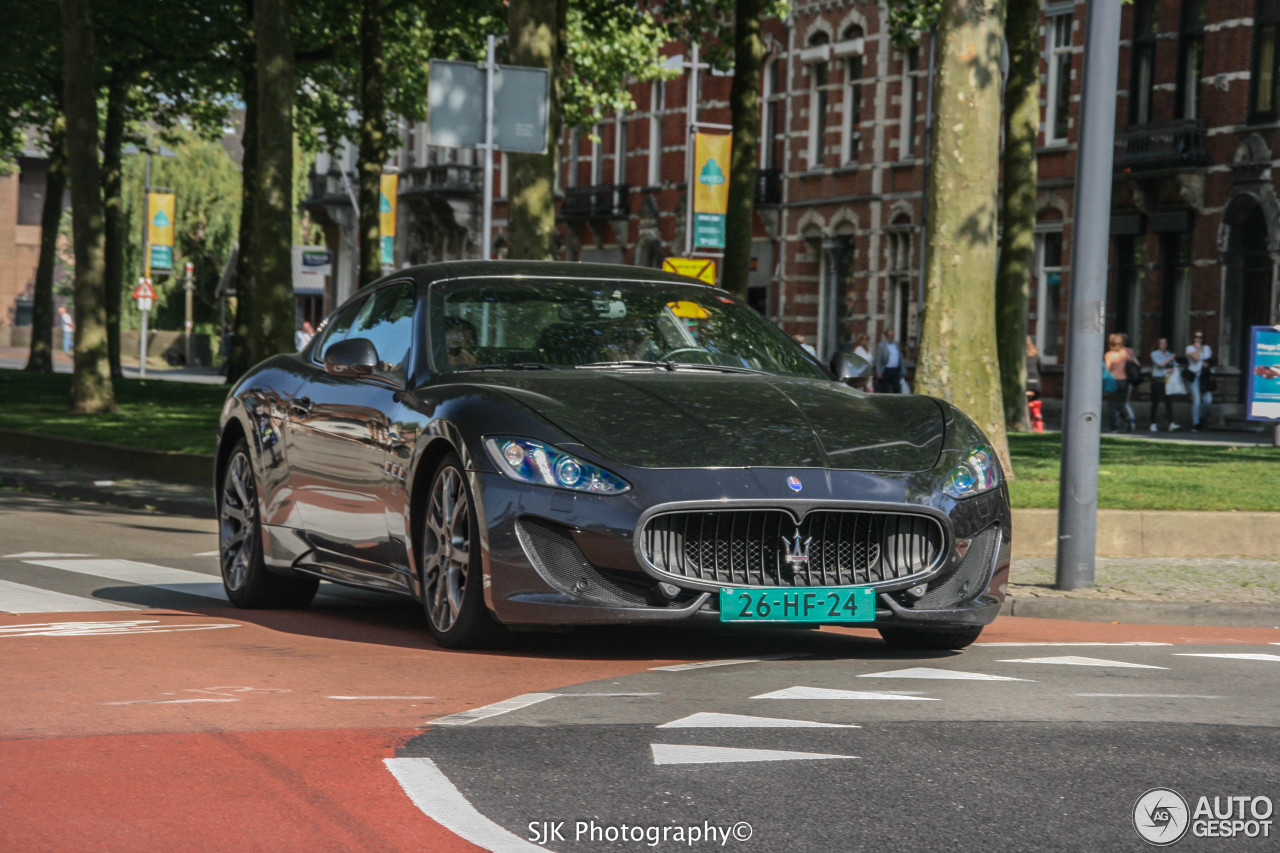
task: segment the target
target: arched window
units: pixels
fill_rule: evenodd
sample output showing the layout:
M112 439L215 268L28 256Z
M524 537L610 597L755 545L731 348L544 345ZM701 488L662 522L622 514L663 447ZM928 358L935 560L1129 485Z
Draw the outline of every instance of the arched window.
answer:
M809 50L805 53L810 56L809 67L810 85L808 167L811 171L825 167L825 156L827 117L831 84L829 74L830 38L826 33L818 32L809 38Z

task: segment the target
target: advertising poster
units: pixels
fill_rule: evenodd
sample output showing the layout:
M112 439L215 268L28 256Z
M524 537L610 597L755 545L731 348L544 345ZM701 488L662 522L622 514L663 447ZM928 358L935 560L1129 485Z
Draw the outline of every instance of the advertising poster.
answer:
M382 174L379 204L380 218L381 248L381 264L389 266L394 264L394 244L396 233L396 227L398 192L398 174Z
M1247 399L1247 417L1251 420L1280 421L1280 327L1256 326L1252 328Z
M149 246L148 267L148 276L151 269L166 270L173 270L173 243L175 208L175 195L171 193L148 193L148 242Z
M724 134L711 134L697 133L695 143L694 248L724 249L725 243L725 226L728 196L728 183L732 136Z

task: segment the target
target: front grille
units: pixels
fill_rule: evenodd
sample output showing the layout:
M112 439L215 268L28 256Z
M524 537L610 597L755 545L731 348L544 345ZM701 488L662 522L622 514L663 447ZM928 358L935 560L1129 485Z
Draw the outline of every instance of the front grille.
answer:
M863 511L821 510L808 513L798 525L789 513L779 510L720 510L664 513L649 520L642 533L643 555L660 571L682 578L726 585L781 587L813 587L870 584L904 579L931 571L939 560L946 536L939 522L927 516Z

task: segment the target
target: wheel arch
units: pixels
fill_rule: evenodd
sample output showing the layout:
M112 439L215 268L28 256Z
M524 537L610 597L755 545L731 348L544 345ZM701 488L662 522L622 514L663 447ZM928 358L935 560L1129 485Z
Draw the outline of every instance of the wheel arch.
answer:
M420 555L422 528L430 495L432 480L442 459L451 452L457 453L458 449L446 438L438 436L429 441L419 454L409 488L410 500L410 564L412 568L411 579L414 595L421 602L423 598L425 580L422 575Z

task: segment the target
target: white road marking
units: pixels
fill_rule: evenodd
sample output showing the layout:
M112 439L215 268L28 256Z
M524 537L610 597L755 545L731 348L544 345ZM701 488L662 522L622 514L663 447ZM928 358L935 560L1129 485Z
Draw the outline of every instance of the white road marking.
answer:
M219 703L238 702L238 699L230 698L191 698L189 699L161 700L142 700L120 701L102 703L105 705L136 705L153 704L157 705L176 704L211 703Z
M434 698L433 696L394 696L390 695L380 696L338 696L326 696L326 698L333 700L430 700Z
M1030 681L1025 679L978 673L922 667L915 667L906 669L859 675L860 678L896 678L919 679L959 680L1008 681Z
M861 728L852 724L841 724L800 720L762 717L722 713L700 712L683 718L657 726L658 729L679 728L824 728L830 727Z
M531 693L515 697L492 704L446 716L430 721L430 725L465 725L518 710L554 698L559 694L553 693Z
M384 758L384 764L396 779L410 800L429 818L470 843L494 853L545 853L546 848L535 845L513 834L481 814L451 782L429 758Z
M211 551L201 552L192 555L198 557L202 557L219 556L221 551L216 550Z
M774 750L662 744L651 744L654 765L735 763L742 762L758 762L804 760L857 759L859 756Z
M1280 655L1256 653L1174 653L1178 656L1189 656L1243 660L1266 661L1280 662Z
M1140 647L1171 646L1171 643L1151 642L991 642L974 644L986 647L1087 647L1091 646L1100 647Z
M3 555L0 559L17 559L40 558L79 557L92 557L96 555L46 552L31 551L19 553Z
M999 662L1067 665L1082 666L1128 668L1140 668L1165 670L1169 668L1150 665L1077 656L1052 657L1023 659L1008 659Z
M0 637L47 636L94 636L128 634L181 632L240 627L239 623L193 624L180 624L160 626L159 620L134 620L130 621L41 623L0 627Z
M28 564L41 566L123 582L146 586L223 601L227 600L221 581L216 576L128 560L98 559L82 559L78 560L26 560Z
M1093 698L1168 698L1175 699L1179 698L1192 699L1225 699L1227 696L1215 695L1177 694L1160 694L1154 693L1150 694L1136 693L1131 694L1121 693L1078 693L1073 695L1078 697Z
M814 687L797 686L751 697L757 699L873 700L939 701L935 698L921 696L905 691L881 692L855 691Z
M92 482L95 487L108 487L116 485L116 481L112 480L97 480Z
M595 698L603 697L612 698L643 697L663 695L659 692L561 692L554 695L562 697Z
M12 613L85 612L112 611L131 611L139 608L105 602L94 599L70 595L21 584L0 580L0 612Z
M758 662L790 659L813 656L812 653L793 653L744 658L715 660L664 666L650 668L650 671L660 671L677 672Z

